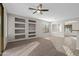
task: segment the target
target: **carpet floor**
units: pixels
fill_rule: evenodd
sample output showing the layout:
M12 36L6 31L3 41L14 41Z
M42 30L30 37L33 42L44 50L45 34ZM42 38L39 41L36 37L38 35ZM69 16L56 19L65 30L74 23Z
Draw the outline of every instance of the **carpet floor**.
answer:
M42 39L43 38L38 38L36 39L24 40L15 42L11 42L7 44L7 47L3 54L3 56L65 56L67 55L63 53L58 51L59 50L56 50L55 46L53 44L50 40Z

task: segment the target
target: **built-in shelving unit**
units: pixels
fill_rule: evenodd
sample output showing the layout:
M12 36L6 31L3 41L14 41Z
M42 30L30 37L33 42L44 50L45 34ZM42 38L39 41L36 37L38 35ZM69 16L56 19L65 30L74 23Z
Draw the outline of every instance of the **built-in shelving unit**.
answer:
M36 36L36 21L34 20L28 20L28 25L29 29L27 30L29 30L28 35L29 38L35 38Z
M17 18L15 18L15 39L24 39L25 37L25 19Z

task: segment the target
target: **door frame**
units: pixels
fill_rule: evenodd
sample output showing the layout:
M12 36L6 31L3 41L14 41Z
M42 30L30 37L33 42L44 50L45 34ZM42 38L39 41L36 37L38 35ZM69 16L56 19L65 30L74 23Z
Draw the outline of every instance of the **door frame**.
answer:
M2 11L1 9L2 13L1 11L1 56L4 50L4 8L2 4L3 3L0 3Z

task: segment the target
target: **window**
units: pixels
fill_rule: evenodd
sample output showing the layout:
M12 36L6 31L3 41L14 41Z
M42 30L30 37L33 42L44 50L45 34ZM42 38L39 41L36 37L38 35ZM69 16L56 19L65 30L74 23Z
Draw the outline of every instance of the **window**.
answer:
M55 32L62 32L62 28L61 24L52 24L52 31Z

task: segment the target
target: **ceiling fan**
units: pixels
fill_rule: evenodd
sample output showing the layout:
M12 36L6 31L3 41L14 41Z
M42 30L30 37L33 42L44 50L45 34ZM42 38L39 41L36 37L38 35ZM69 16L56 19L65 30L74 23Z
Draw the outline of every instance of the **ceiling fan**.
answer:
M50 11L47 9L42 8L42 4L40 4L36 7L38 8L29 8L29 10L36 10L32 13L34 14L37 13L44 14L41 12L46 11Z

